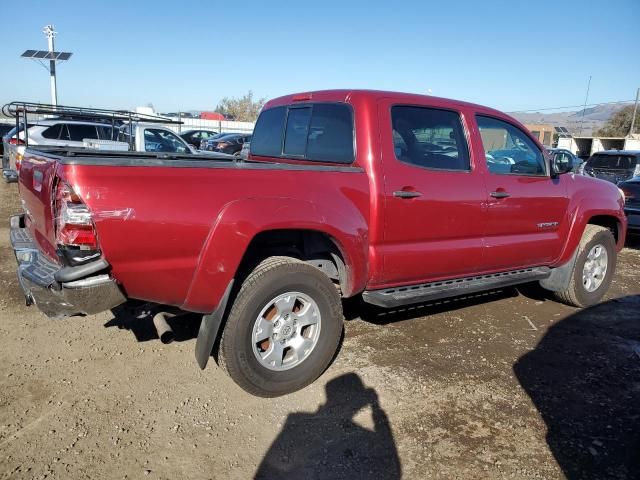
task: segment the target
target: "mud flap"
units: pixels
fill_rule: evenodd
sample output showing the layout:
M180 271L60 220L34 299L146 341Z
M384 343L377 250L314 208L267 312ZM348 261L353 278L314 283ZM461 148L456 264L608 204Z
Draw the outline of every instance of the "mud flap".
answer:
M540 285L547 290L557 292L562 292L568 288L577 258L579 248L576 248L575 252L570 260L562 266L552 269L551 274L548 278L539 281Z
M201 369L205 368L210 357L222 320L233 285L234 281L231 280L216 310L210 314L204 315L200 326L196 342L195 351L196 360Z

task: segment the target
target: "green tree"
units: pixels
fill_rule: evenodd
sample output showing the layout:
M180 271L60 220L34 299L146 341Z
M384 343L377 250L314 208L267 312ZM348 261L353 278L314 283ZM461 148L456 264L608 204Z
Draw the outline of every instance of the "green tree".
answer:
M595 132L595 136L606 137L623 137L629 134L634 107L633 105L629 105L620 110L607 120L604 126ZM634 129L636 133L640 131L640 109L639 107L636 117Z
M256 120L260 111L266 102L266 98L254 100L253 92L249 91L247 94L240 98L234 98L224 97L220 102L216 108L217 112L222 114L226 117L238 121L252 122Z

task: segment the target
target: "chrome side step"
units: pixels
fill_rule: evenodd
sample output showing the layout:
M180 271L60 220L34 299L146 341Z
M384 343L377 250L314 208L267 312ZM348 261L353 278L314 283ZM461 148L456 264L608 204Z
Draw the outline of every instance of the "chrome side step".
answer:
M551 269L547 267L533 267L529 268L484 275L445 280L429 283L366 291L362 294L365 302L382 307L389 308L407 304L418 303L498 288L510 286L548 278L551 273Z

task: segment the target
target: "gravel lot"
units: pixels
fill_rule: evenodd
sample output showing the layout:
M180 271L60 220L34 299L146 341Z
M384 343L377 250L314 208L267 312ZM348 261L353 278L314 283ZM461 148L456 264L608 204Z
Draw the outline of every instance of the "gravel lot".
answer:
M277 399L258 399L245 394L214 365L200 372L193 354L199 318L173 319L179 341L165 347L157 340L149 319L134 319L125 311L59 321L48 320L34 307L26 308L15 277L15 263L8 239L8 215L20 211L16 185L0 184L0 432L0 478L130 478L271 478L278 469L286 469L288 479L307 478L640 478L640 241L632 239L619 258L618 270L611 291L602 305L581 311L552 302L537 288L508 289L470 298L389 311L367 308L355 299L346 304L345 338L335 362L317 382L302 391Z

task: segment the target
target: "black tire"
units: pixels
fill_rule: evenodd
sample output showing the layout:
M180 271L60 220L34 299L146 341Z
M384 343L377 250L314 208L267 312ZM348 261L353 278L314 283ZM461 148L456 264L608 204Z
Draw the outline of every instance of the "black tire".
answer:
M597 304L607 292L610 286L615 270L617 257L616 244L613 234L607 228L595 225L587 225L578 248L578 253L568 288L560 292L554 292L555 297L560 301L568 305L583 308ZM597 289L592 292L587 291L583 283L583 269L589 253L592 248L600 243L606 250L608 257L607 271L602 282Z
M337 350L343 327L343 316L341 298L335 286L327 276L316 268L296 259L288 257L270 257L259 264L249 275L243 283L232 306L223 331L218 352L218 363L241 388L254 395L264 397L275 397L296 391L312 383L328 366ZM321 328L315 347L301 363L287 370L281 371L270 370L260 363L253 352L252 337L253 326L263 308L274 298L281 294L292 291L302 293L313 299L317 305L321 318Z

